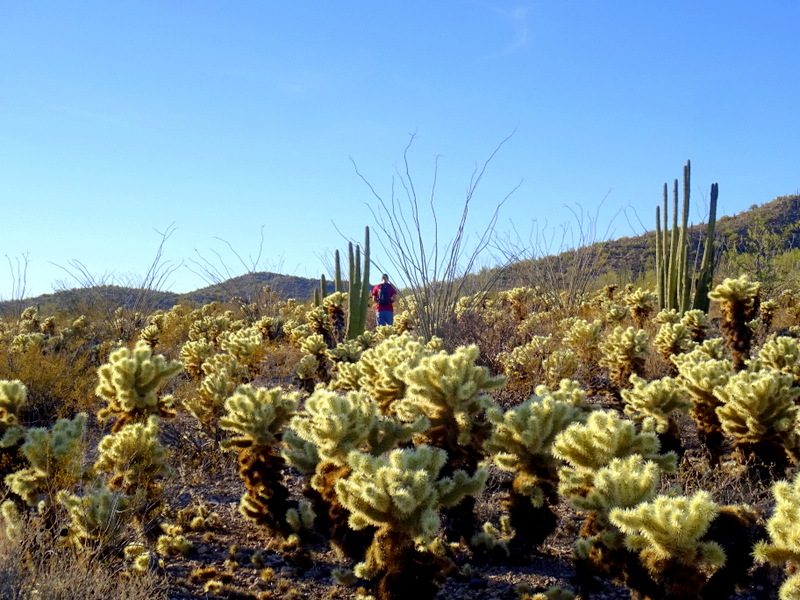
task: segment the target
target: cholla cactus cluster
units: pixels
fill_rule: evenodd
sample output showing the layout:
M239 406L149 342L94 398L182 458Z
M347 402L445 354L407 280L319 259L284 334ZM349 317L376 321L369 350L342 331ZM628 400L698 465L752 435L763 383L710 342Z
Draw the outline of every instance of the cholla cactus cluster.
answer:
M648 336L643 330L630 327L626 329L617 326L600 345L600 350L602 357L598 363L602 366L608 368L611 379L620 387L626 387L631 374L644 374L644 358L648 351Z
M709 299L719 302L723 317L721 326L733 361L734 369L739 371L744 368L746 359L749 359L752 340L752 332L748 325L758 314L760 303L760 283L752 282L745 274L737 279L726 279L709 293Z
M170 361L161 355L153 355L151 347L144 341L139 341L133 350L123 347L111 353L109 362L98 369L99 382L95 393L107 402L108 406L97 414L100 418L117 417L112 428L116 432L128 423L144 421L150 414L168 418L174 415L172 408L173 400L171 396L159 397L158 392L170 377L182 370L183 366L179 361Z

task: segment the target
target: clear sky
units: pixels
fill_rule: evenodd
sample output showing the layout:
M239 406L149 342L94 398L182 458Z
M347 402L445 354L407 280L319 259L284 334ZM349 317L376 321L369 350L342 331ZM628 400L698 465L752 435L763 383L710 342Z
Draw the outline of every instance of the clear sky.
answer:
M361 241L364 225L372 225L374 254L380 259L378 235L368 204L374 199L353 164L387 200L412 132L417 134L409 151L411 175L426 206L438 155L436 197L442 241L453 231L472 172L513 132L492 161L473 198L467 231L481 232L498 202L516 188L499 212L498 231L554 231L583 212L596 222L598 238L619 237L651 230L664 183L680 177L687 158L692 162L692 222L703 221L711 182L720 184L718 217L800 191L800 2L794 0L737 1L504 0L296 2L248 1L107 0L0 2L0 200L2 207L0 297L14 296L13 266L27 260L26 296L50 292L57 281L69 285L76 260L97 279L114 272L122 281L143 275L154 259L163 233L171 229L162 260L175 268L164 288L183 293L209 284L199 265L225 265L233 276L252 268L318 278L334 248L347 249L343 235Z

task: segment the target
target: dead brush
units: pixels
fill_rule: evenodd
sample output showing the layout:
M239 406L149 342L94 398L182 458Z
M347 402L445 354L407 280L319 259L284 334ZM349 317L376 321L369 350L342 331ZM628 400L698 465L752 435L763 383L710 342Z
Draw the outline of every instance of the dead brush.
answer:
M46 527L35 517L26 517L19 537L13 542L7 537L4 528L0 528L0 598L8 600L26 600L32 598L40 598L50 600L73 600L78 597L84 600L164 600L168 597L168 586L162 575L151 571L132 577L127 576L123 562L98 562L91 553L79 553L59 543L61 525Z

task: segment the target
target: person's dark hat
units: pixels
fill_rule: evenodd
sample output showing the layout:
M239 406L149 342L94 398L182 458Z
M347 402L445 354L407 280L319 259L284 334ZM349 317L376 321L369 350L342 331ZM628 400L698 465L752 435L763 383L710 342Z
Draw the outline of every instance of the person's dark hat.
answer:
M382 278L388 280L389 278L388 274L384 274L386 273L382 274Z

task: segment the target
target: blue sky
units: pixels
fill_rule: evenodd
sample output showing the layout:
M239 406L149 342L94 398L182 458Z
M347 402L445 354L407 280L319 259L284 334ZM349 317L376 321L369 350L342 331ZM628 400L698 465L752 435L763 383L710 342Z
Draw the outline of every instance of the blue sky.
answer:
M164 287L183 293L209 284L198 264L213 264L239 275L249 267L317 278L334 248L346 249L344 235L361 241L364 225L372 225L374 255L384 265L369 204L374 199L353 166L388 200L411 133L416 135L409 151L411 173L423 204L427 204L437 157L436 201L441 242L453 231L472 174L510 134L490 164L472 200L467 232L481 233L499 201L515 190L499 211L498 232L556 231L563 226L576 227L575 214L591 215L600 238L634 235L652 227L663 184L681 176L686 159L692 159L692 222L703 221L710 184L719 182L719 217L800 191L800 91L797 0L628 2L609 0L398 2L96 1L0 2L0 197L4 215L0 247L0 297L14 296L13 266L27 256L26 296L71 284L76 260L92 275L133 281L148 271L164 232L171 228L162 260L175 268Z

